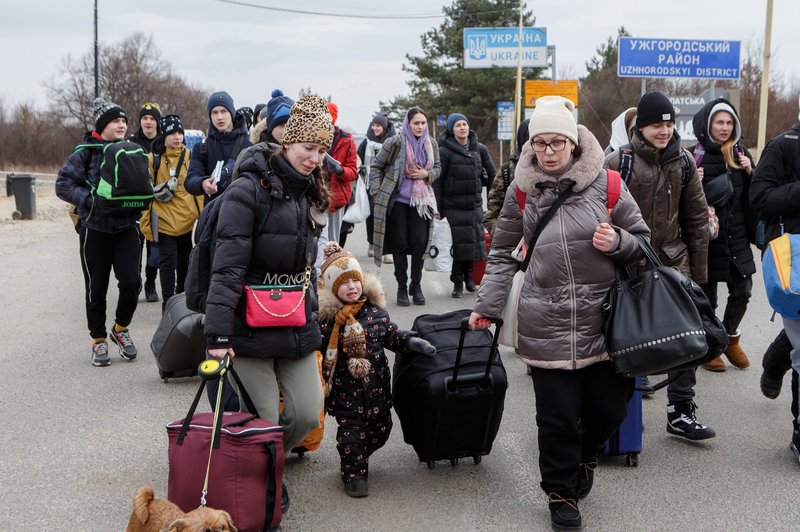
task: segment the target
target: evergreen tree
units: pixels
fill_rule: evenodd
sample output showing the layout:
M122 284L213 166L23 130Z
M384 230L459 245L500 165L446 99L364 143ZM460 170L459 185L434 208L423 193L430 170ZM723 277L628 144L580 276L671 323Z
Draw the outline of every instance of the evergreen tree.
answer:
M410 95L397 97L389 102L381 102L381 109L390 113L394 119L401 120L409 107L416 105L424 109L429 119L435 122L437 114L458 112L468 116L472 128L484 143L495 139L497 118L496 101L510 101L514 100L516 68L498 67L482 69L464 69L463 64L463 29L475 27L517 27L519 22L519 0L455 0L452 5L442 8L446 18L437 28L433 28L421 36L423 55L418 57L407 56L408 63L402 68L412 76L408 84L411 90ZM525 69L522 78L535 79L543 69ZM523 18L524 26L534 26L534 20L530 12L525 12Z

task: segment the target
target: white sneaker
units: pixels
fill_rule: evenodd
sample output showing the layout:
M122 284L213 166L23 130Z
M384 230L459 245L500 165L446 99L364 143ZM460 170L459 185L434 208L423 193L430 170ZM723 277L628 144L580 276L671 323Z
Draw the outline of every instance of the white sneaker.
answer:
M368 249L368 257L374 257L374 246L371 244L369 244Z
M387 255L383 255L382 262L382 263L389 264L393 264L393 256L390 254L385 254Z

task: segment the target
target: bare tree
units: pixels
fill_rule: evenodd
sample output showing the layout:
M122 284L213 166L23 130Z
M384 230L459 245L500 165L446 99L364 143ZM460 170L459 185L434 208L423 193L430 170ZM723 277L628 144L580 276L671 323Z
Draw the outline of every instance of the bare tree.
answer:
M181 115L185 125L189 127L205 129L209 120L205 112L205 100L210 91L190 84L175 72L170 63L163 59L151 36L137 32L114 44L101 44L99 55L99 85L101 96L114 102L134 116L144 102L150 101L159 103L162 107L162 114L172 113ZM89 51L78 60L68 55L62 62L58 75L45 83L49 96L60 111L58 115L63 126L81 125L85 130L91 129L94 120L92 103L94 98L93 89L94 79L93 52Z

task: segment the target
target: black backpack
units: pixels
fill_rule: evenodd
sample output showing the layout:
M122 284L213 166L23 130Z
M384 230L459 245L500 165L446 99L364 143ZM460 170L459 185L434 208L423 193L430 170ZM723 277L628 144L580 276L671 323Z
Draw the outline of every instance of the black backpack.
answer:
M153 199L153 188L150 178L149 155L139 144L124 140L112 143L79 145L75 149L98 149L102 150L98 182L96 186L89 182L90 189L94 202L93 210L109 215L121 215L134 214L146 209Z
M619 148L620 153L619 164L619 171L623 181L627 184L632 173L634 160L634 151L629 143ZM685 188L688 184L691 176L691 166L688 159L689 157L687 151L681 148L680 150L682 165L682 178L681 189Z
M216 244L216 231L220 209L225 198L226 189L222 194L206 204L199 217L195 231L195 245L191 252L184 287L186 298L186 306L192 311L205 313L207 299ZM271 209L272 196L269 192L269 187L261 184L268 183L268 178L262 181L251 175L247 174L239 178L248 178L254 181L256 188L256 205L262 215L255 222L253 235L258 234L266 223Z

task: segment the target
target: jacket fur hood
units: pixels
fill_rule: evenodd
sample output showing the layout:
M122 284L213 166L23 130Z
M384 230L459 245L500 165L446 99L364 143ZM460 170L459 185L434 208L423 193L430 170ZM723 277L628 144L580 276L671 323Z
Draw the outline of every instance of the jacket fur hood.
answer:
M578 125L578 143L582 150L582 154L573 164L569 171L559 178L549 175L542 170L535 161L533 148L530 142L526 142L524 146L515 170L515 181L518 187L527 194L535 196L539 195L540 191L537 184L549 181L559 181L567 178L576 182L573 188L575 193L579 193L591 185L603 169L604 161L603 151L593 134L584 125Z
M319 308L319 317L321 322L332 321L335 317L337 312L343 308L344 304L331 290L324 286L318 286ZM363 294L368 299L371 304L385 309L387 302L384 288L380 281L373 273L363 273Z
M261 136L266 131L267 127L266 120L261 120L259 123L252 127L249 133L249 137L252 144L256 144L262 141Z

